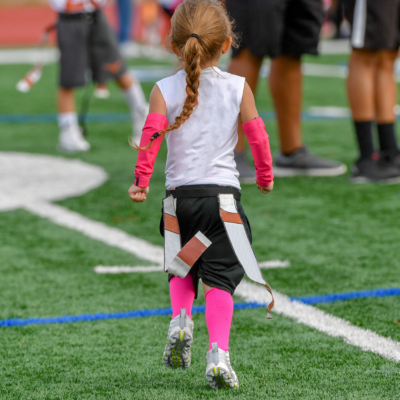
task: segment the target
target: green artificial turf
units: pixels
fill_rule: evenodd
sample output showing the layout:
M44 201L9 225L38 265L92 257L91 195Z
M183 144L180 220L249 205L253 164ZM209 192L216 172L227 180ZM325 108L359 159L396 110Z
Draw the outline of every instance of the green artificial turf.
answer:
M168 323L167 317L7 328L0 328L0 399L196 399L221 398L256 399L394 399L398 397L400 377L399 365L277 315L267 323L264 310L244 310L235 312L232 330L231 357L242 387L236 392L215 392L210 390L204 377L207 336L203 315L195 315L196 332L192 368L184 372L169 370L162 366L161 359ZM353 185L348 182L348 175L332 178L296 178L276 179L274 192L265 197L252 185L243 185L242 202L252 226L255 250L259 260L288 259L292 265L286 269L264 270L263 274L274 289L290 296L326 294L400 286L399 245L400 186ZM145 261L21 210L0 212L0 319L11 318L45 317L169 307L169 294L165 273L98 275L92 271L96 265L149 265ZM131 130L131 123L89 123L91 151L85 154L64 157L80 159L103 167L111 177L104 185L80 197L65 199L57 204L162 246L158 228L164 186L165 144L158 157L147 201L143 204L133 204L126 194L132 182L136 155L127 143ZM45 66L42 79L28 95L15 92L14 85L27 69L26 65L0 66L0 114L55 114L55 87L57 72L55 65ZM400 303L399 297L350 300L316 305L320 309L387 337L400 341ZM357 155L350 121L303 121L304 142L319 155L339 160L350 166ZM42 124L0 124L0 151L16 151L59 156L56 149L58 130L56 123ZM347 106L344 80L336 78L304 77L304 111L313 106ZM116 87L110 83L111 97L107 100L91 99L91 113L129 112ZM265 80L260 80L257 96L257 105L261 113L271 111L272 104ZM346 61L345 56L325 56L318 59L307 58L307 62L338 65ZM266 119L273 151L277 150L276 123ZM155 63L141 59L135 65L150 65ZM148 97L153 84L145 83L144 88ZM200 297L194 304L205 304Z

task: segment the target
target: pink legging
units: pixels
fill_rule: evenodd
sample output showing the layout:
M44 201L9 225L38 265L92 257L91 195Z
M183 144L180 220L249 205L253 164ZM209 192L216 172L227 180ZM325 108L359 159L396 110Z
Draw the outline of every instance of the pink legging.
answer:
M227 351L229 347L229 340L230 330L233 313L233 300L231 294L223 290L217 288L213 288L205 294L206 304L206 312L205 316L210 340L209 349L210 351L212 343L216 342L221 350ZM170 290L171 302L173 314L173 318L179 315L181 309L186 308L187 315L191 318L192 307L195 295L192 277L189 273L184 279L177 277L172 278L170 282Z

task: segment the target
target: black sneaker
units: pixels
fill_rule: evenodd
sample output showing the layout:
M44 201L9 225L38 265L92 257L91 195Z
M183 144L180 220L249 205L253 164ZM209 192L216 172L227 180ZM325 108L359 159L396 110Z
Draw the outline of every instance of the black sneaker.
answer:
M328 160L314 155L309 152L306 146L305 146L289 155L285 155L280 152L275 157L273 173L275 177L288 177L301 175L314 176L336 176L344 174L347 169L346 165L339 162Z
M371 159L360 159L356 161L352 169L352 173L350 178L351 182L356 183L370 183L393 184L400 183L400 169L395 166L383 158L377 160Z
M248 184L249 183L254 184L256 179L255 168L254 166L249 164L247 160L246 153L247 152L234 152L235 156L236 168L239 173L239 179L240 183Z
M379 155L379 158L385 161L389 164L391 164L396 167L400 169L400 151L391 152L385 151L381 151Z

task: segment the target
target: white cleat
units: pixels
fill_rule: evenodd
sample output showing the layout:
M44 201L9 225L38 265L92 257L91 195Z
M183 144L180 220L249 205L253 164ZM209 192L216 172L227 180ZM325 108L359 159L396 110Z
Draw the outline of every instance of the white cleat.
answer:
M239 387L239 384L237 376L231 366L229 356L229 352L221 350L216 343L212 343L212 348L207 354L207 358L206 377L212 389L227 388L235 389Z
M181 309L180 315L172 319L170 323L167 340L167 343L163 355L163 361L166 367L172 367L173 369L180 368L185 369L189 367L191 363L191 353L190 348L193 342L193 332L194 324L191 318L186 313L186 309Z
M132 140L138 145L140 145L140 142L143 128L145 124L149 111L149 105L147 102L145 106L142 110L136 110L134 113L133 127Z
M79 126L69 126L62 129L59 136L59 142L57 148L60 152L70 153L81 152L87 152L90 148L90 144L84 139L82 131Z

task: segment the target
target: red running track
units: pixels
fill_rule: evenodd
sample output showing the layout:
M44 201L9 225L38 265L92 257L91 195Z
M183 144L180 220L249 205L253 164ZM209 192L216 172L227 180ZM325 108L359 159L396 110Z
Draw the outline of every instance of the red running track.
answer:
M44 6L20 6L18 7L0 7L0 47L36 46L39 42L44 29L48 26L56 22L56 13L50 7ZM104 10L111 25L115 27L115 13L112 5L108 5ZM51 43L55 42L54 34L51 38Z

